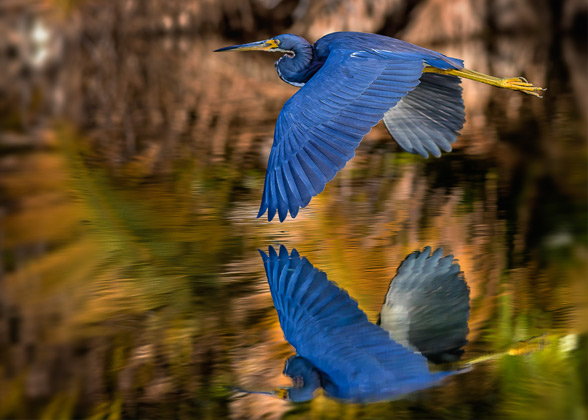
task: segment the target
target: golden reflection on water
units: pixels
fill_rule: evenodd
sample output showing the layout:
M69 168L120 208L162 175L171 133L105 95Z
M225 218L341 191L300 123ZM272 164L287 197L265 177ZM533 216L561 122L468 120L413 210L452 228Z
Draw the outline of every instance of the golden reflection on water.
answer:
M547 57L529 39L498 41L508 58L497 59L477 44L453 44L442 51L470 59L478 70L507 75L525 70L534 82L550 88L544 100L463 82L468 121L453 153L429 161L401 152L379 125L362 142L354 159L297 218L281 224L255 219L274 125L282 103L296 90L279 82L267 57L214 55L209 52L228 41L180 38L123 43L114 49L109 40L80 47L65 57L75 65L40 77L33 89L27 80L19 82L36 98L2 122L0 167L2 266L0 297L0 417L117 417L280 418L390 418L498 418L581 418L585 413L586 329L586 148L585 117L575 109L577 76L567 80L549 72ZM234 399L224 386L233 384L264 390L289 383L281 374L285 358L294 352L283 339L257 250L277 242L296 249L352 295L371 320L375 322L390 280L406 254L431 245L457 257L471 290L471 311L466 358L501 350L532 336L548 334L547 348L527 356L507 356L477 368L417 397L367 406L343 405L321 397L301 407L259 395ZM67 98L58 114L48 118L38 111L58 98ZM570 64L566 68L572 75L581 70ZM3 86L15 98L18 89ZM22 129L33 121L35 130Z

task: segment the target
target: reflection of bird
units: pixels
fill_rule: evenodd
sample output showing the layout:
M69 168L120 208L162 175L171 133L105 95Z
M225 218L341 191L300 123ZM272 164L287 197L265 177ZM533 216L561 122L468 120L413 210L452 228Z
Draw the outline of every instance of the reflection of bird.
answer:
M464 123L465 117L459 76L496 86L520 91L537 96L543 89L532 85L522 78L499 78L464 69L462 60L457 59L395 39L375 34L340 32L325 36L312 45L302 38L293 34L280 35L264 41L222 48L215 51L239 50L244 51L256 50L285 53L276 63L277 73L287 83L303 88L285 103L278 119L268 166L259 217L268 211L268 220L272 220L277 210L281 222L285 219L289 210L292 217L296 217L300 207L305 207L345 165L354 155L354 151L365 134L382 119L390 133L404 150L427 157L429 153L439 157L442 151L449 151Z
M389 287L381 312L379 324L382 328L390 332L391 337L403 345L416 350L435 363L456 362L463 353L462 347L467 343L469 308L469 290L458 265L451 256L442 257L443 252L441 248L430 254L431 249L427 247L423 252L413 252L401 264Z
M360 402L387 400L399 395L430 387L455 371L430 373L425 357L395 342L384 329L368 321L366 316L344 290L340 289L295 250L290 254L282 245L279 256L271 246L268 255L261 252L273 300L285 338L296 349L297 354L286 362L284 373L293 379L294 387L287 389L288 397L294 401L303 401L311 399L316 389L322 387L329 396L349 401ZM412 268L416 274L424 273L426 279L420 283L427 284L432 277L431 272L437 264L442 273L435 280L441 283L445 277L453 277L455 269L451 265L452 259L441 259L438 252L430 258L412 258L413 264L400 269L398 276L407 275ZM385 304L390 304L390 296ZM425 300L418 304L427 304Z

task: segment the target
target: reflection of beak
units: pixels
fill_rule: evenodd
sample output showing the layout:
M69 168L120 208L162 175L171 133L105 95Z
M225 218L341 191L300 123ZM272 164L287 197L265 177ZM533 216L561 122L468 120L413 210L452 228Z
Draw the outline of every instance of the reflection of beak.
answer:
M272 39L250 43L232 46L221 48L214 51L214 52L231 51L229 50L236 51L269 51L273 49L278 48L278 43Z
M288 400L288 390L284 388L278 388L273 391L273 395L278 398L285 400Z
M231 386L226 386L226 389L231 391L243 393L248 394L257 394L273 396L282 399L288 399L288 389L280 388L275 389L272 391L259 391L247 390L239 387Z
M275 397L280 399L287 400L289 399L289 393L288 388L277 388L272 391L252 391L244 389L239 387L231 386L226 386L226 389L231 391L244 393L247 394L256 394L267 395Z

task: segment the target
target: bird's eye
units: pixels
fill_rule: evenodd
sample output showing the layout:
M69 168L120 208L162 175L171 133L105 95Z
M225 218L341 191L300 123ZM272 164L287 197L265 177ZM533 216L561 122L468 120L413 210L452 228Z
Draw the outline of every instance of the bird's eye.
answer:
M270 39L265 41L265 46L266 46L265 50L269 51L280 48L279 47L279 45L280 41L276 39Z

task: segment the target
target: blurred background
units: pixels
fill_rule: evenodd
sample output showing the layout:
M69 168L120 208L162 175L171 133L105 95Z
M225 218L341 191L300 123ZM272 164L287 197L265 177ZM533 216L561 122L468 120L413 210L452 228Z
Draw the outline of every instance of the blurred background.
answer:
M155 418L488 419L587 419L588 242L587 225L588 4L581 0L122 0L2 0L0 7L0 418ZM313 42L326 33L343 30L374 32L403 39L464 60L468 68L503 77L522 76L548 89L544 99L463 81L467 122L452 152L434 160L403 153L380 124L365 137L352 161L297 218L281 224L256 218L274 126L282 105L297 89L280 81L272 64L279 56L266 54L212 54L213 49L292 31ZM257 394L237 399L224 385L263 389L289 384L282 372L284 359L294 352L283 339L257 250L277 243L296 248L355 298L371 320L375 322L391 277L406 254L429 245L456 255L471 289L470 333L465 359L502 350L530 337L546 335L545 348L528 355L504 356L451 379L443 386L392 402L363 406L338 403L322 397L298 406Z

